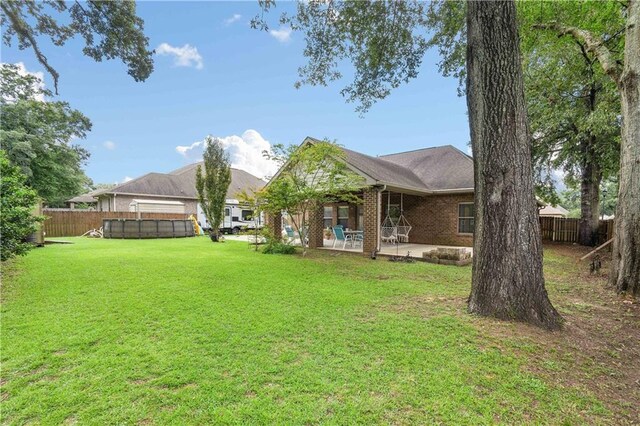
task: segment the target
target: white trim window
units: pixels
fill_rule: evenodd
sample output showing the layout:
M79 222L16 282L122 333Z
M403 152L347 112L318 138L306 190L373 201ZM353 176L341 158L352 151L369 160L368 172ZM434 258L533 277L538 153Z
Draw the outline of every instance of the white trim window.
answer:
M463 234L474 234L474 203L458 203L458 233Z
M346 206L338 206L337 217L337 224L343 226L343 228L347 228L348 226L349 212L349 207L348 205Z
M323 225L325 229L330 228L333 226L333 206L324 206L323 221Z

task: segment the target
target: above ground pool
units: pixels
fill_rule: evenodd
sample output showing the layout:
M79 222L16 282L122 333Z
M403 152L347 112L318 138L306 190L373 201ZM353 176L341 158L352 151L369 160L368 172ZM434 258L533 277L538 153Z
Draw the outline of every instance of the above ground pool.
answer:
M103 219L103 238L110 238L138 239L149 238L167 238L192 237L195 235L192 221L183 219L178 220L164 219Z

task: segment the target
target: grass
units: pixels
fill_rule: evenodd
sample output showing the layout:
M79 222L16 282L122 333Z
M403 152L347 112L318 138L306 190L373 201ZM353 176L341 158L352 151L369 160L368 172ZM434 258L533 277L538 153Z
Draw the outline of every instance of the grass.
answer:
M619 370L604 363L577 362L569 345L527 327L473 317L464 313L464 301L469 292L470 269L428 264L400 264L348 255L335 256L325 252L312 252L308 257L265 255L248 250L245 243L212 244L207 238L167 240L103 240L73 239L74 244L49 246L5 266L2 293L2 422L6 424L105 424L249 424L455 423L460 424L519 423L577 424L634 419L633 399L613 403L596 389L590 389L585 380L597 380ZM561 299L576 280L561 253L547 254L547 265L551 270L550 291ZM576 315L589 315L589 305L584 300L575 305ZM567 308L562 315L575 315Z

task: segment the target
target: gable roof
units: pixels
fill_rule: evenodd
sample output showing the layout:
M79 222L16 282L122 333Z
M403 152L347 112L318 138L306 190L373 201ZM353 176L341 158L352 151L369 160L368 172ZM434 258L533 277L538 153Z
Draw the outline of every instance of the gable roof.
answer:
M370 184L386 185L394 188L421 193L456 192L473 192L474 186L474 175L472 158L451 145L448 145L374 157L351 150L342 148L345 153L345 161L352 170L364 176ZM302 144L319 142L318 139L307 137Z
M163 173L150 173L124 183L118 185L111 189L101 191L96 195L113 194L152 195L165 197L197 199L197 192L195 186L196 167L199 165L203 166L204 162L198 162L180 168L165 174ZM231 182L226 197L230 199L236 198L237 194L244 190L259 189L265 185L264 181L242 170L231 168Z

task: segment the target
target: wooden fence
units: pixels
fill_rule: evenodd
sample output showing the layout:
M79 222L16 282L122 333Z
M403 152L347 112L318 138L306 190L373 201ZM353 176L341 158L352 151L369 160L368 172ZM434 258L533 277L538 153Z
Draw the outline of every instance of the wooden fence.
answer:
M109 212L89 211L66 209L44 209L42 213L46 218L44 225L44 229L46 237L56 237L79 236L92 229L101 228L103 219L136 219L139 213L131 212ZM140 213L141 219L187 219L189 215L185 214L169 213Z
M566 218L540 217L542 239L548 241L574 243L578 241L579 223L580 219L574 218ZM601 244L613 237L614 220L601 220L599 224L597 245Z

